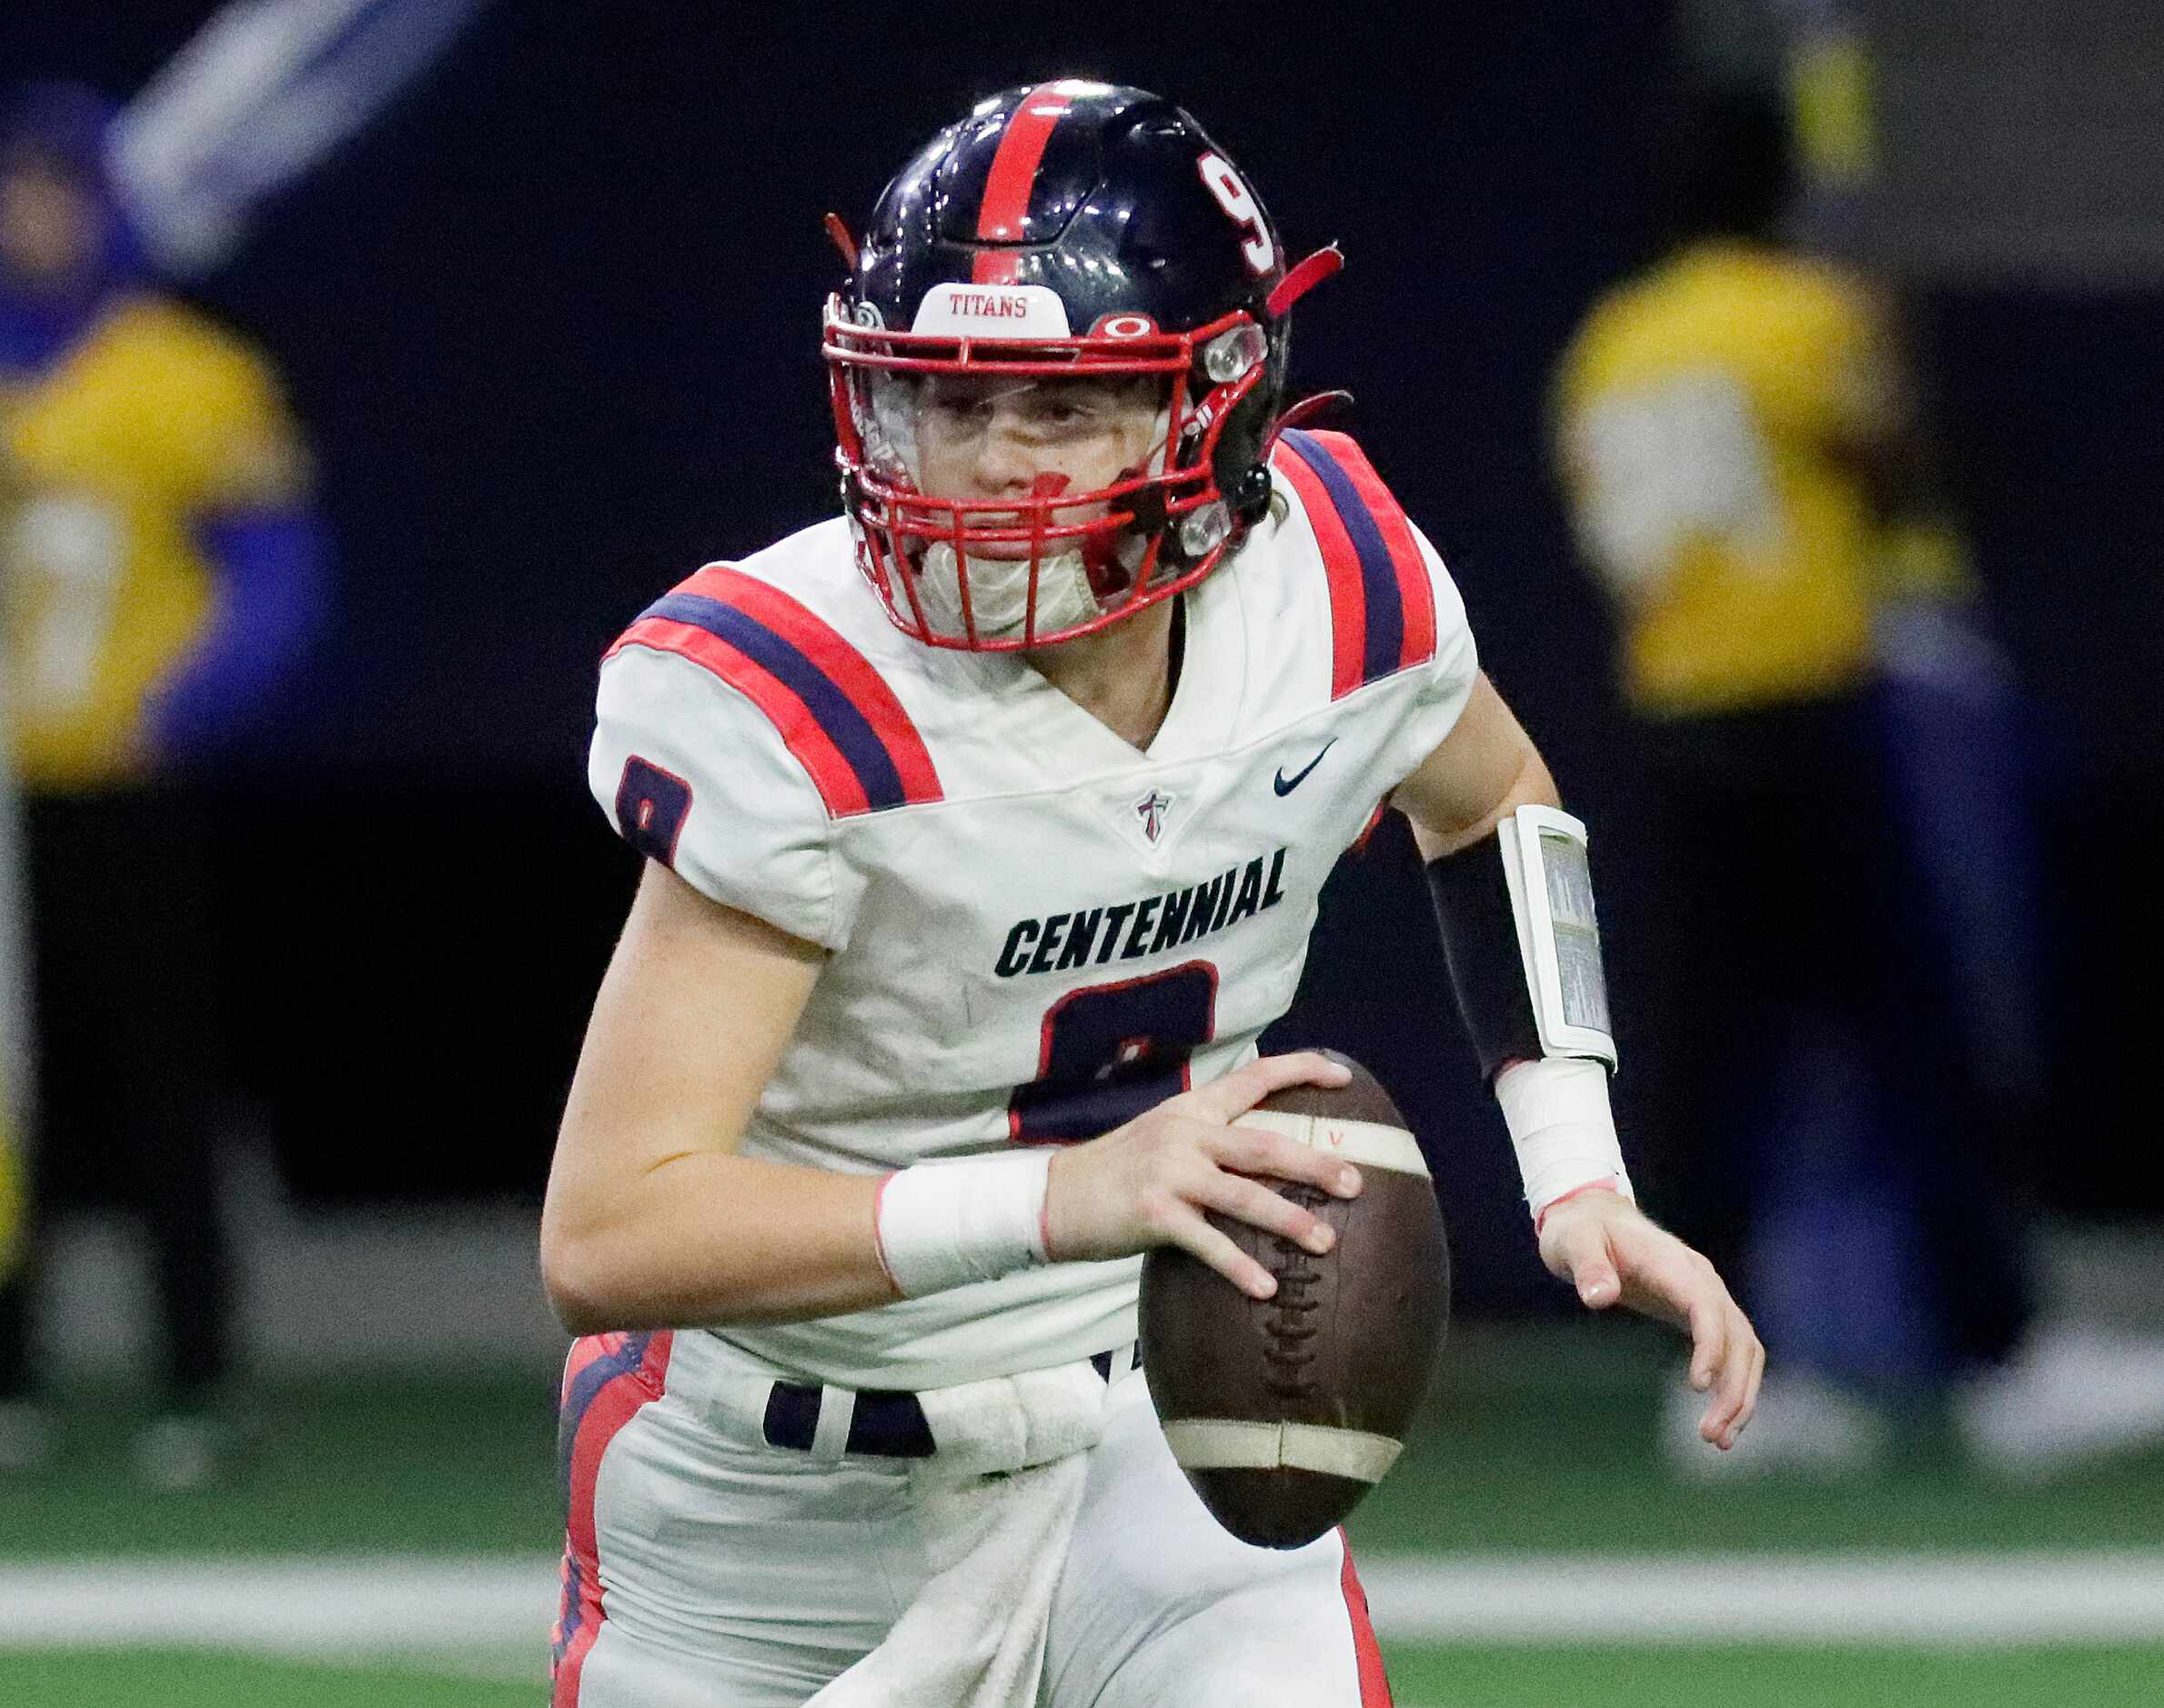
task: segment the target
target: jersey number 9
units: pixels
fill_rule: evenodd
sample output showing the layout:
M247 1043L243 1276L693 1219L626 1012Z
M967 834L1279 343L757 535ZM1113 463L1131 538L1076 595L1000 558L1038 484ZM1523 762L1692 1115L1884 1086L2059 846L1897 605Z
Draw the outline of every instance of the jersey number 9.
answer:
M1214 1038L1218 971L1212 962L1199 960L1139 978L1079 989L1058 1000L1043 1017L1039 1077L1012 1092L1009 1112L1010 1138L1023 1143L1076 1142L1105 1134L1190 1087L1192 1052Z

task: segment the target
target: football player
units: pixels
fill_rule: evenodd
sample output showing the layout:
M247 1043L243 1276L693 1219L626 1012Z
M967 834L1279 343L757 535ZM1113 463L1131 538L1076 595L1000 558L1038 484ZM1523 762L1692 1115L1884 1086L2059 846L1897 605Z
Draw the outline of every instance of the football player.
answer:
M1273 1278L1204 1219L1214 1211L1322 1251L1329 1231L1256 1176L1354 1194L1357 1170L1238 1120L1273 1090L1344 1078L1320 1055L1256 1056L1255 1038L1293 998L1324 878L1386 799L1408 813L1428 857L1461 999L1517 1141L1544 1258L1595 1307L1619 1301L1688 1326L1707 1442L1726 1447L1749 1417L1763 1354L1712 1267L1635 1209L1607 1108L1608 1040L1582 840L1535 749L1482 675L1452 580L1351 439L1290 426L1283 401L1288 309L1337 263L1330 250L1291 266L1254 188L1187 114L1142 90L1065 80L994 96L931 139L883 194L824 317L844 512L743 561L704 568L640 616L604 662L589 781L648 868L593 1016L556 1154L541 1231L544 1277L576 1344L564 1381L562 1449L571 1507L555 1669L557 1703L1382 1703L1387 1686L1341 1537L1272 1553L1221 1532L1183 1483L1133 1371L1139 1252L1176 1243L1259 1299Z
M2019 1181L2046 1121L2028 709L1976 587L1886 286L1792 239L1803 176L1790 101L1767 87L1716 84L1678 92L1666 192L1670 246L1595 304L1559 363L1554 397L1557 462L1586 559L1613 601L1659 861L1668 989L1654 1038L1680 1045L1665 1069L1645 1053L1676 1189L1665 1208L1726 1270L1753 1278L1752 1310L1785 1347L1784 1367L1742 1453L1716 1458L1695 1452L1694 1418L1670 1407L1663 1441L1693 1475L1802 1470L1821 1480L1870 1473L1941 1389L1956 1435L1983 1470L2022 1483L2164 1436L2164 1337L2103 1332L2038 1311L2037 1262ZM1683 1044L1746 1012L1762 1041L1742 1074L1732 1053Z
M105 174L110 106L88 88L34 82L0 104L0 682L5 682L11 768L24 796L24 845L39 1067L35 1198L81 1192L118 1199L143 1215L166 1347L159 1414L136 1441L138 1470L163 1485L208 1481L239 1443L220 1405L233 1358L234 1254L216 1192L217 1087L211 1081L203 989L218 949L206 902L204 803L189 777L216 765L238 735L265 718L327 607L328 560L300 436L265 356L151 280ZM34 1465L55 1450L55 1423L39 1394L46 1361L33 1343L39 1246L33 1215L19 1271L0 1283L0 1470Z

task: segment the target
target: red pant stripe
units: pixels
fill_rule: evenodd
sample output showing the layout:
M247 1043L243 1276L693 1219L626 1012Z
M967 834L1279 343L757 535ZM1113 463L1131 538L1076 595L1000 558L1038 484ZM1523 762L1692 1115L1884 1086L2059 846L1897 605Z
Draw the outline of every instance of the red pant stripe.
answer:
M1356 1573L1350 1548L1341 1529L1339 1535L1344 1552L1341 1583L1352 1625L1358 1672L1361 1708L1394 1708L1381 1651L1374 1631L1364 1592Z
M607 1383L594 1397L579 1422L571 1452L569 1519L562 1569L564 1597L556 1636L551 1708L576 1708L584 1663L599 1636L604 1615L599 1563L595 1502L599 1472L609 1445L639 1411L663 1394L672 1336L666 1331L652 1333L639 1365ZM619 1347L624 1336L595 1337Z

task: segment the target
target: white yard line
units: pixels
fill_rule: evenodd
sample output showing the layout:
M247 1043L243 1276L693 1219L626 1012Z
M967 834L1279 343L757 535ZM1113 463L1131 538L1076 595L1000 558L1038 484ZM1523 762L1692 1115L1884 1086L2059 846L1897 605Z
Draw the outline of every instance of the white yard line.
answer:
M556 1562L530 1555L465 1557L387 1556L216 1561L204 1560L72 1562L0 1567L0 1649L192 1646L267 1650L301 1655L496 1650L523 1642L545 1649L559 1592Z
M1970 1647L2045 1643L2164 1643L2164 1552L2092 1553L1370 1557L1358 1567L1384 1642L1560 1645L1776 1643ZM240 1649L337 1659L405 1657L488 1675L531 1676L559 1593L554 1560L501 1555L459 1559L403 1556L256 1561L78 1562L0 1566L0 1650L172 1646Z
M2164 1643L2164 1552L2008 1554L1553 1556L1381 1559L1359 1566L1378 1631L1386 1641L1539 1644L1767 1643L1965 1647L2086 1643Z

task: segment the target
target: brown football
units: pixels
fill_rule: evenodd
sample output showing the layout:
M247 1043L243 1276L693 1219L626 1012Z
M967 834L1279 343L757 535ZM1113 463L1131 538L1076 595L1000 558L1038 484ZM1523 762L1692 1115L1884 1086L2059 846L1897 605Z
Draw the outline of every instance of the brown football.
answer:
M1361 1170L1363 1191L1349 1201L1283 1181L1277 1189L1326 1220L1338 1235L1331 1252L1319 1257L1282 1238L1213 1214L1210 1219L1277 1278L1276 1293L1256 1301L1178 1247L1156 1248L1144 1261L1141 1296L1142 1367L1174 1457L1206 1507L1227 1531L1249 1543L1280 1549L1303 1545L1341 1522L1387 1471L1424 1396L1447 1323L1450 1278L1444 1231L1429 1172L1402 1116L1371 1073L1351 1062L1354 1078L1342 1089L1300 1086L1271 1096L1239 1124L1263 1125L1345 1157Z

